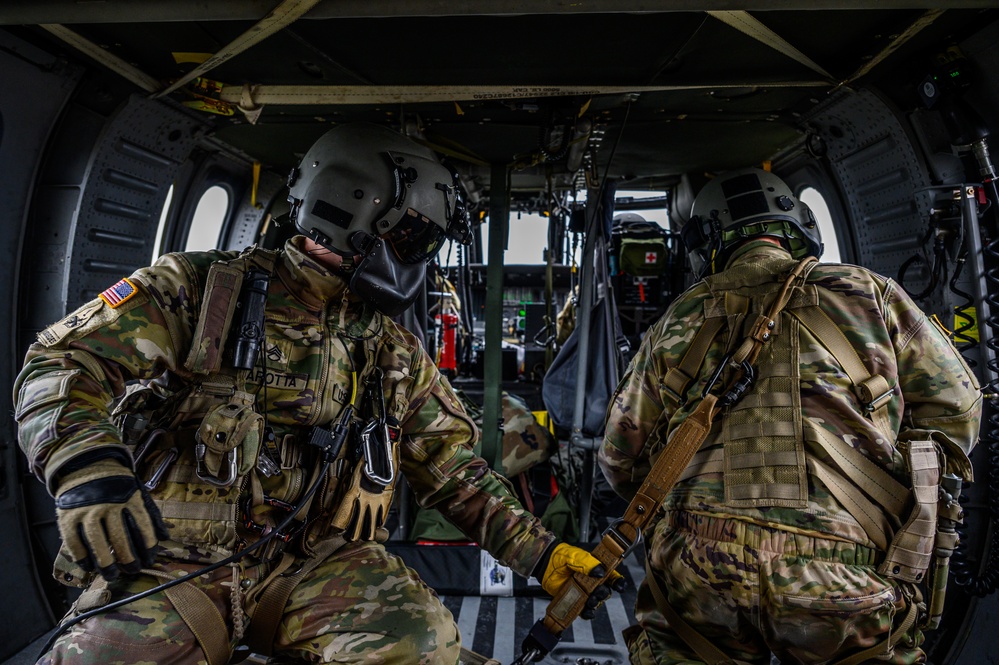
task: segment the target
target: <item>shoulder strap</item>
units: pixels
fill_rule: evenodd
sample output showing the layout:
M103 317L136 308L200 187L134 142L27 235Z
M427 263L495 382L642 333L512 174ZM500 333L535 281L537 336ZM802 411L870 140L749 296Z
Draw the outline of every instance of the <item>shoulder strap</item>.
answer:
M195 374L207 375L217 372L221 369L223 350L231 325L245 274L251 266L260 268L269 274L273 273L279 252L259 248L255 245L243 251L236 259L228 261L217 261L210 266L203 293L201 307L190 350L184 365L185 369Z
M835 358L854 385L854 390L864 409L880 432L888 439L895 439L886 408L893 395L893 391L883 376L871 374L855 349L840 329L820 307L805 307L790 311L817 339L828 352Z
M603 583L640 539L642 531L658 513L665 499L711 430L713 419L721 409L717 396L707 393L669 439L668 450L661 452L621 518L608 528L592 552L593 556L605 565L606 575L601 579L577 573L560 588L549 605L541 622L551 634L561 634L583 610L586 600L596 587ZM773 321L788 302L792 286L809 271L816 258L808 256L793 269L765 315ZM739 364L754 362L764 344L771 339L765 322L753 328L757 335L746 339L752 342ZM742 377L736 376L732 384Z

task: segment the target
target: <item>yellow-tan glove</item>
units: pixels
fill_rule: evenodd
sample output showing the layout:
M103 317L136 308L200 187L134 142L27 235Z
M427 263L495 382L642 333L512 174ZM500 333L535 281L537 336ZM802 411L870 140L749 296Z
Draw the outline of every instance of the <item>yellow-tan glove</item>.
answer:
M576 573L580 573L599 578L606 574L605 566L587 551L564 543L560 543L546 553L547 561L543 557L536 569L541 570L541 564L546 564L540 579L543 589L554 597L564 584ZM592 619L596 610L611 594L611 589L621 592L625 587L625 577L615 570L611 572L607 582L596 588L587 600L585 607L579 615L584 619Z
M101 459L71 472L59 481L56 497L57 521L66 549L73 560L87 571L97 570L108 581L118 578L120 572L133 575L153 562L157 541L169 537L159 511L132 471L116 459Z

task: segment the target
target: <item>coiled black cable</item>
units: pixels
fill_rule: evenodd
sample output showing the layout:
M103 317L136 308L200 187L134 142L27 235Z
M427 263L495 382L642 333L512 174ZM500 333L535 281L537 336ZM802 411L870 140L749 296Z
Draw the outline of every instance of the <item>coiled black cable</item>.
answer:
M56 640L72 626L94 616L123 606L206 574L235 562L268 543L284 531L321 485L331 465L331 461L325 461L316 481L310 487L299 503L271 533L245 548L221 560L178 578L168 581L142 592L134 594L78 615L60 624L57 630L52 634L38 654L36 661L50 651Z
M990 539L984 565L977 565L967 550L969 539L964 536L968 525L958 525L958 533L962 536L953 556L951 569L956 584L972 596L981 597L991 594L999 587L999 549L995 539L999 531L999 413L986 401L987 423L980 436L980 445L986 449L989 467L986 482L988 486L987 507L991 525L990 533L983 536ZM986 263L985 275L988 294L985 299L990 308L990 315L979 328L979 334L983 335L987 348L999 353L999 292L999 237L985 244L983 252ZM961 310L975 303L971 295L956 288L955 282L960 270L960 266L950 284L952 292L965 299L955 310L956 315L964 320L955 331L955 336L959 341L959 349L975 341L965 333L974 326L974 321ZM983 392L994 395L999 390L999 379L994 379L983 386ZM994 357L985 364L994 376L999 374L999 364ZM966 497L962 496L962 502L966 502Z

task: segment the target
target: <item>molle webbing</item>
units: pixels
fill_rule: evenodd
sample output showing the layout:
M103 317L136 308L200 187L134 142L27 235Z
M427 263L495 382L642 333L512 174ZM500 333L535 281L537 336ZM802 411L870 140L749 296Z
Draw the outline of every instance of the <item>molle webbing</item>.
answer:
M932 441L912 441L902 448L907 455L912 479L914 505L908 519L892 540L885 560L879 567L880 574L914 583L922 581L934 552L934 543L936 535L940 476L940 462L936 448Z
M778 335L776 325L765 328L772 333L759 342L769 342L762 346L757 365L757 377L749 393L730 408L723 422L725 504L734 507L775 506L801 508L807 506L808 488L802 430L797 322L785 316ZM758 323L762 316L749 325L753 331L761 327ZM753 300L769 299L771 293ZM753 310L763 311L759 305Z

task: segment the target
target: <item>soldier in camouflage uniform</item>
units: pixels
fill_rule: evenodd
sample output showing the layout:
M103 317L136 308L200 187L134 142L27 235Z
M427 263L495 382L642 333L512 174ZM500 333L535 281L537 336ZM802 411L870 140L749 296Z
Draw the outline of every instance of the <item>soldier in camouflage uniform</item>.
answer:
M919 585L927 570L884 563L914 505L937 506L937 486L915 503L909 490L920 468L909 453L919 440L930 440L944 471L971 480L968 454L977 440L981 403L979 384L940 328L891 280L851 265L818 264L795 287L755 365L755 381L739 400L719 413L708 435L665 503L665 512L646 535L649 567L665 598L657 602L647 580L639 591L635 625L625 632L633 664L702 663L708 659L684 634L698 633L731 660L769 665L772 653L783 663L878 662L925 663L919 627L926 614ZM684 293L646 335L611 404L599 465L620 495L631 499L659 455L670 454L671 437L699 402L714 373L740 343L800 258L822 253L813 217L778 177L751 168L715 178L697 198L684 236L695 271L710 275ZM816 320L832 321L872 377L884 389L864 398L826 343L831 332L813 333ZM713 324L716 332L699 367L688 365L689 380L678 369L700 330ZM880 488L904 488L898 514L890 514L872 499ZM912 540L930 557L934 523L929 536ZM725 386L732 369L726 366L711 392ZM921 612L914 623L908 620L910 606Z
M241 641L281 662L456 663L461 641L452 617L426 585L382 544L388 536L384 524L399 471L405 475L421 505L435 508L520 575L537 575L552 594L573 570L591 572L598 563L584 551L560 543L517 503L506 482L471 452L478 432L415 336L389 319L409 305L422 285L425 265L447 236L465 241L469 234L456 178L428 150L378 126L336 127L315 144L291 178L292 217L301 232L280 251L214 252L167 254L40 334L15 385L20 442L32 470L56 498L57 517L64 544L54 570L59 581L87 589L69 614L103 606L223 559L275 536L240 559L167 590L83 620L61 636L41 663L225 663ZM261 308L262 335L252 329L254 302ZM333 443L345 428L351 432L339 451Z

